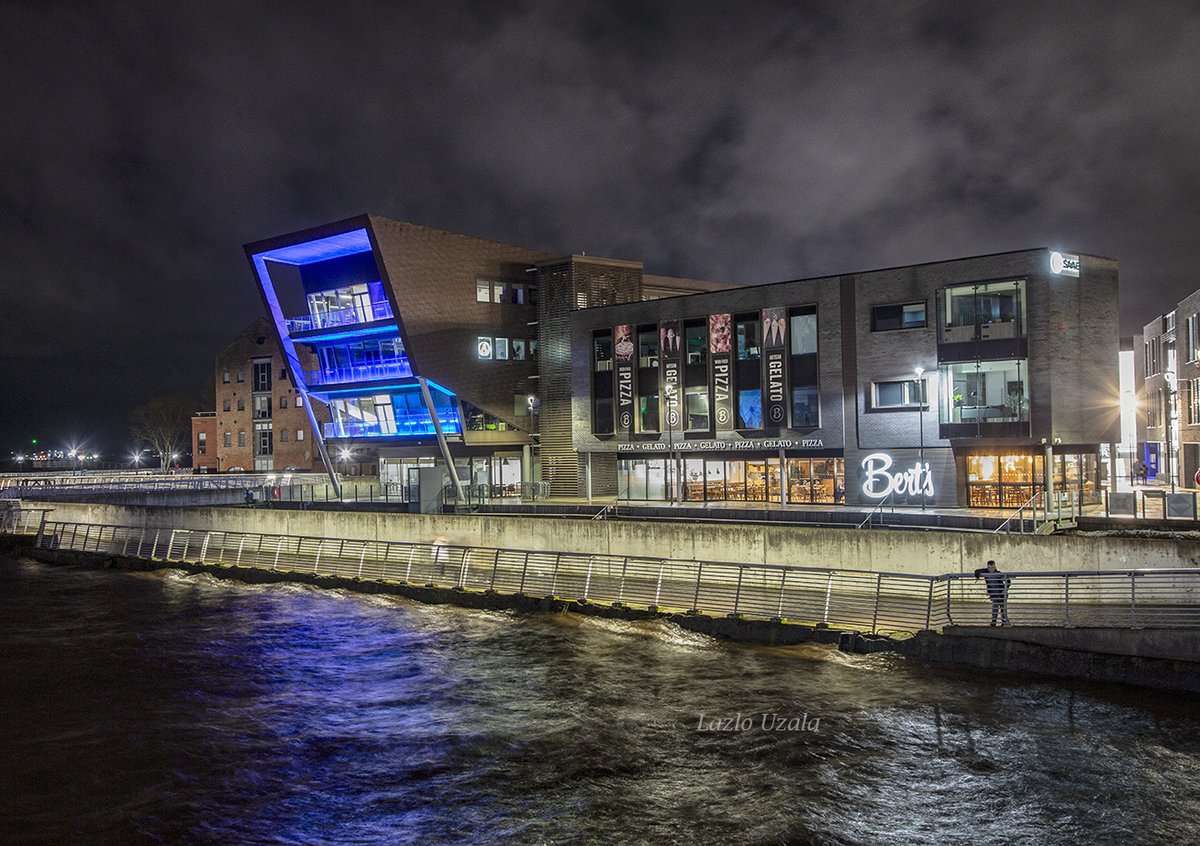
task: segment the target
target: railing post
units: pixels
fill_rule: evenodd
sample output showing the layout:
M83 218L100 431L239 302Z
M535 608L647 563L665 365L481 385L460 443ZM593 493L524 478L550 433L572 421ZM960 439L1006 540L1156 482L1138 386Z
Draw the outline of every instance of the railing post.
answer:
M1069 628L1070 624L1069 595L1069 588L1070 574L1067 572L1064 576L1064 626Z
M493 565L489 588L489 590L494 591L498 565L498 562L500 550L496 549L494 552L493 561Z
M1130 574L1130 627L1136 627L1136 580L1137 574L1134 572Z
M927 606L925 625L925 630L930 630L931 626L931 622L933 598L933 591L936 577L930 577L928 583Z
M556 595L557 583L557 575L561 559L561 552L556 553L554 567L552 573L552 581L550 595Z
M873 616L871 633L876 633L877 629L882 578L883 573L878 573L877 580L876 591L873 606Z
M703 562L698 562L696 581L692 609L698 611L698 598L701 587L703 564Z
M523 594L525 585L530 552L526 551L524 557L523 565L519 587L518 594Z
M786 578L788 571L785 569L781 571L781 581L778 600L777 616L781 619L783 618L783 607Z
M589 556L582 599L587 600L590 589L590 583L594 560L594 556Z
M660 559L660 567L658 573L656 588L654 605L657 607L660 601L661 591L665 561L664 559Z
M155 534L155 538L153 543L151 552L149 557L151 561L157 559L157 549L161 532L161 529L157 529Z
M469 563L470 548L464 548L460 564L459 589L465 589L465 582L467 575Z
M623 602L623 594L626 574L628 563L628 556L624 556L622 569L619 586L618 597L617 602Z
M829 609L831 600L832 584L833 573L829 572L827 575L827 586L823 614L823 618L822 622L828 623L829 617Z

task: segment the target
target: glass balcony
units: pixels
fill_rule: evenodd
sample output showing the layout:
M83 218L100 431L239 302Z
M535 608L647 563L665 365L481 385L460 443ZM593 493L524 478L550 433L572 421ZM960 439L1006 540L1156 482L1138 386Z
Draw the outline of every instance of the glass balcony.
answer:
M390 305L387 301L373 301L365 304L324 311L306 317L290 318L286 321L289 334L327 328L333 328L393 319L394 315Z
M412 369L406 358L391 361L316 370L303 372L305 384L309 386L325 386L348 383L412 377Z
M382 437L389 438L419 436L432 436L436 434L431 418L426 414L413 414L396 417L395 422L381 420L369 421L358 420L336 421L323 424L323 433L326 438L365 438ZM456 410L444 410L439 415L439 421L444 433L458 434L462 431Z

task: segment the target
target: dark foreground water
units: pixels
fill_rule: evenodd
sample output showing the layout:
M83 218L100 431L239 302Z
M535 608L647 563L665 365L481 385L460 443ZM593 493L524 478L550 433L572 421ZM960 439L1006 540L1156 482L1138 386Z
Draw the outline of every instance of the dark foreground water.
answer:
M933 672L910 667L892 656L845 656L824 647L766 649L719 642L663 624L606 622L572 615L524 616L473 611L293 586L250 586L170 572L136 575L0 561L0 837L18 843L242 843L951 844L1200 843L1200 711L1196 702L1148 693ZM740 715L741 731L707 731L713 720ZM778 715L786 731L763 731L762 713Z

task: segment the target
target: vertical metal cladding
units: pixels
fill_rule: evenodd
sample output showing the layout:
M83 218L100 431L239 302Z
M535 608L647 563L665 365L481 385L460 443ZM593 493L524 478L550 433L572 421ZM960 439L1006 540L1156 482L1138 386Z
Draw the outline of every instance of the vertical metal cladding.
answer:
M713 410L716 432L732 432L735 427L732 383L731 334L732 314L714 314L709 316L709 338L712 381Z

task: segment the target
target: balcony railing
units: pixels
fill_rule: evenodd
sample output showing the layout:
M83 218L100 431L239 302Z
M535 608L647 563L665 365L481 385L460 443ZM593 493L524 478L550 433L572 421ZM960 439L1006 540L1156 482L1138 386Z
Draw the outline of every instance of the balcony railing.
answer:
M415 414L396 417L394 426L387 425L382 421L334 421L323 424L323 433L326 438L359 438L429 436L435 434L433 422L427 415ZM449 411L439 415L439 422L444 432L458 434L461 430L459 419L457 413Z
M322 312L305 317L290 318L286 321L288 332L293 333L373 322L393 319L394 315L389 303L385 301L375 301L366 306L354 306Z
M304 372L305 384L309 386L326 385L399 378L407 378L412 376L412 369L406 358L371 364L355 365L338 368L325 368L318 370Z

